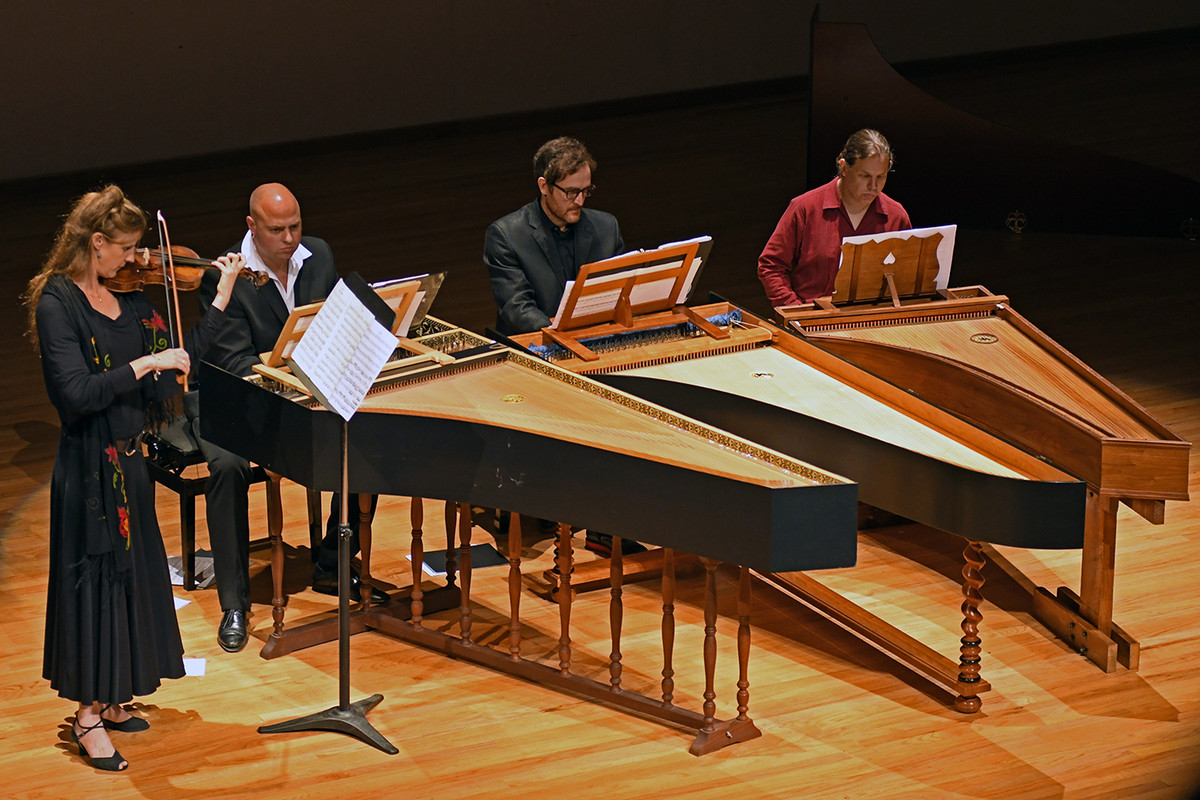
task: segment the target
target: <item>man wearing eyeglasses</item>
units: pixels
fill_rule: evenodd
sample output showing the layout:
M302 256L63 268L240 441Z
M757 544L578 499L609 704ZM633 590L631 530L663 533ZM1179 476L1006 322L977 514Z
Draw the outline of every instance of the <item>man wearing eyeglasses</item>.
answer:
M498 310L496 328L501 334L528 333L548 326L561 300L567 281L575 279L581 266L620 254L625 248L615 216L583 206L595 189L591 178L597 164L582 142L570 137L560 137L544 143L533 157L539 195L535 200L490 225L485 236L484 262L488 270ZM586 549L609 557L614 541L610 535L588 530L586 537ZM622 539L622 551L627 554L646 550L640 543ZM543 520L543 530L552 530L551 523Z
M549 325L562 297L567 281L574 279L582 265L609 258L625 250L615 216L583 206L595 189L591 179L597 164L582 142L570 137L560 137L544 143L533 157L539 195L535 200L491 224L486 232L484 256L498 310L496 329L503 334L534 332Z

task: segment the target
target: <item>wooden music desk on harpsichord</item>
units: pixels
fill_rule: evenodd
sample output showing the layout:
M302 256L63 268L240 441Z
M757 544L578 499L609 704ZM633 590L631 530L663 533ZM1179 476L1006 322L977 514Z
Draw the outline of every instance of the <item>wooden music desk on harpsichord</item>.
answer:
M883 620L837 595L808 575L763 572L761 576L859 634L918 673L955 693L955 707L962 712L978 711L987 683L980 678L979 604L983 556L979 542L1042 548L1079 548L1083 543L1084 486L1070 475L725 301L689 308L676 304L677 296L666 293L658 308L635 315L619 311L607 322L572 327L569 314L557 330L514 336L511 341L567 369L594 376L613 386L855 480L862 501L966 538L962 646L955 663ZM637 269L637 256L626 258Z
M1153 524L1162 524L1166 500L1188 500L1189 445L1132 399L1012 309L1007 299L980 286L937 290L933 277L937 273L936 248L883 237L876 241L845 245L833 296L811 305L776 309L780 323L805 339L1039 456L1088 483L1087 510L1079 594L1061 586L1055 595L1041 588L1033 596L1035 616L1071 646L1109 673L1120 664L1137 669L1140 644L1113 621L1114 567L1118 503L1122 502Z
M412 569L414 590L407 610L368 607L357 612L356 624L509 673L697 731L691 752L699 754L760 735L748 715L750 569L786 571L849 566L855 562L856 486L847 480L457 328L418 338L419 348L453 352L451 364L402 358L404 366L377 384L348 422L350 491L440 499L510 510L519 515L558 520L561 624L557 667L520 655L521 535L510 533L508 582L511 620L506 654L471 640L470 508L460 514L457 562L450 552L447 591L456 593L461 614L458 637L422 625L421 536L415 531ZM663 665L662 697L651 698L621 687L619 557L613 575L612 654L605 682L571 672L571 524L649 542L701 556L707 569L704 704L699 714L673 704L674 575L664 574ZM297 393L234 376L206 363L201 366L203 436L304 486L329 491L340 488L340 417ZM737 716L724 722L715 718L716 569L720 561L740 565Z

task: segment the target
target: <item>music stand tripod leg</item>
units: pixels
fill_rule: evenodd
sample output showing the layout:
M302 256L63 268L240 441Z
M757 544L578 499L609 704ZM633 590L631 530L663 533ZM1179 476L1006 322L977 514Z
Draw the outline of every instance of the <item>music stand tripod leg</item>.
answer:
M348 421L342 421L342 480L339 519L338 563L339 591L339 705L324 711L287 721L259 727L257 732L265 734L315 730L339 732L351 735L389 754L398 754L398 749L372 727L365 715L383 700L383 695L376 694L354 703L349 702L349 636L350 548L348 458Z

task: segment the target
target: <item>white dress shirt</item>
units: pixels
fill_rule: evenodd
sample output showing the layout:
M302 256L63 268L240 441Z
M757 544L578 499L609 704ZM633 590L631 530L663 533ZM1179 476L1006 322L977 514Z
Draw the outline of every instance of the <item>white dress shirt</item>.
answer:
M274 282L290 313L295 307L295 283L304 261L313 254L301 243L289 260L286 285L276 275L262 260L254 244L252 232L248 229L241 243L241 252L246 261L248 268L258 273L265 273Z

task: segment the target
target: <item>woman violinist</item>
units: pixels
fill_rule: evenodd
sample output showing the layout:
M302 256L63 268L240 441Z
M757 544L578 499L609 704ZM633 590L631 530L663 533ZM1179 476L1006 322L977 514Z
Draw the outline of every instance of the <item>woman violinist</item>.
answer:
M29 316L29 332L40 352L45 385L62 424L52 477L50 505L49 569L43 675L59 695L79 703L71 734L85 759L98 769L118 771L128 767L109 738L108 730L128 732L148 729L148 721L131 715L122 704L155 691L162 679L183 677L182 645L174 608L165 551L155 514L154 497L139 447L142 431L164 419L168 399L179 390L172 371L188 372L224 319L224 309L243 263L240 256L226 256L213 263L222 273L212 308L178 348L167 339L166 326L142 291L115 294L101 282L132 262L135 247L148 225L144 213L113 185L79 199L66 219L40 272L31 280L24 297Z

